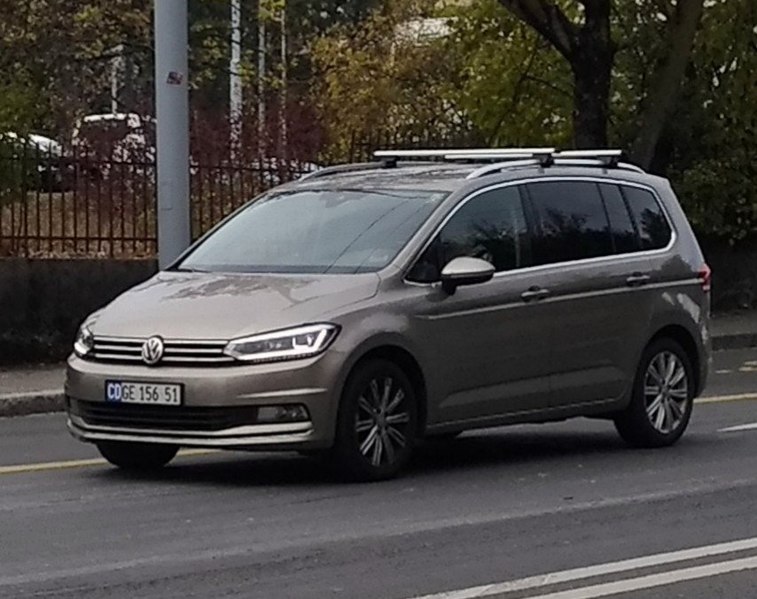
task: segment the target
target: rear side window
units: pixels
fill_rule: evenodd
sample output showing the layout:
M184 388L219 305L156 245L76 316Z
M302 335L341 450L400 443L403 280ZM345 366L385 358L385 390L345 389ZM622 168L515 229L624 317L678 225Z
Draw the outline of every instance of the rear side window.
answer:
M409 280L421 282L431 282L439 279L441 270L451 260L458 257L476 257L489 261L499 272L531 265L531 260L528 230L519 190L514 185L485 192L469 200L451 217L408 275Z
M610 226L615 253L629 253L639 250L637 232L623 197L618 186L610 184L600 184L599 187L604 200Z
M671 238L671 229L659 203L651 192L636 187L622 186L622 190L638 229L641 250L659 249L667 246Z
M574 181L532 183L527 185L528 191L533 209L534 227L532 243L535 264L548 264L603 256L613 254L613 243L607 215L597 185L589 182Z

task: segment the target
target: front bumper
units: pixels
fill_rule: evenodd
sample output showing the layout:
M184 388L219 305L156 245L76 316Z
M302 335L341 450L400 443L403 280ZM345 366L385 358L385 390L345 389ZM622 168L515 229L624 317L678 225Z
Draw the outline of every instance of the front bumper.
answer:
M327 354L312 359L279 363L222 367L151 367L133 364L116 364L83 360L73 355L69 360L66 384L68 415L68 429L75 438L86 442L115 441L173 444L180 446L237 449L319 449L329 447L333 444L339 394L333 390L341 389L337 356ZM184 400L182 406L157 409L148 405L135 415L133 404L123 404L123 418L118 417L122 404L105 402L105 384L107 380L154 383L181 383L184 389ZM262 407L303 405L307 412L307 421L257 423L253 416L247 421L242 417L224 418L225 413L237 413ZM197 412L210 412L214 414L213 426L205 426L208 419L195 417ZM218 424L219 419L229 425Z

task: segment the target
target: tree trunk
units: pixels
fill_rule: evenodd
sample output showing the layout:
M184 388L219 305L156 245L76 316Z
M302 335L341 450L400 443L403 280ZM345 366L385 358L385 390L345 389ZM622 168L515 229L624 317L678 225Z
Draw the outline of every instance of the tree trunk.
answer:
M594 2L585 2L585 20L583 25L578 31L573 52L569 59L574 78L574 106L573 111L574 133L574 145L580 149L606 148L608 141L607 130L608 124L611 78L615 52L615 47L611 37L610 24L610 13L611 3L607 0L601 0Z
M640 126L636 139L632 146L631 158L643 168L648 169L652 164L657 146L666 121L675 107L682 80L689 62L697 29L703 10L704 0L688 0L678 2L668 27L666 55L652 76L652 83L643 104Z
M574 145L579 149L606 148L611 74L615 51L610 29L611 0L583 0L584 18L582 25L571 21L556 3L549 0L499 0L500 4L533 29L553 46L570 64L574 78L573 116Z
M576 57L571 66L574 78L573 115L574 144L577 149L584 149L605 148L608 142L607 137L607 130L612 58L595 52L587 51L585 56Z

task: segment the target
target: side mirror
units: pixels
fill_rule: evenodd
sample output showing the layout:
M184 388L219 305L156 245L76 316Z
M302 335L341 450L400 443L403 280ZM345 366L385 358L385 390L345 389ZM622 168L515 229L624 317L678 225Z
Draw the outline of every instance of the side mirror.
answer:
M441 275L442 287L448 294L453 294L458 286L474 285L484 283L492 279L495 272L495 267L490 263L482 259L471 257L459 257L450 261L443 269Z

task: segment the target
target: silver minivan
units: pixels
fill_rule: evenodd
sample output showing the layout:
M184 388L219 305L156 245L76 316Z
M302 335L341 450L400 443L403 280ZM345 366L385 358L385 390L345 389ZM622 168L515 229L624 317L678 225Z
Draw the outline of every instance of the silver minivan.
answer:
M400 151L377 152L377 162L328 168L271 191L242 207L192 246L173 265L124 294L82 323L69 361L66 388L69 430L79 439L95 443L107 461L126 469L163 467L181 447L322 452L351 477L368 481L393 476L407 464L417 443L425 437L452 436L467 429L586 416L610 419L628 444L645 447L671 446L686 430L694 400L706 384L710 348L708 329L710 273L690 226L668 182L621 161L618 151L560 152L548 149Z

